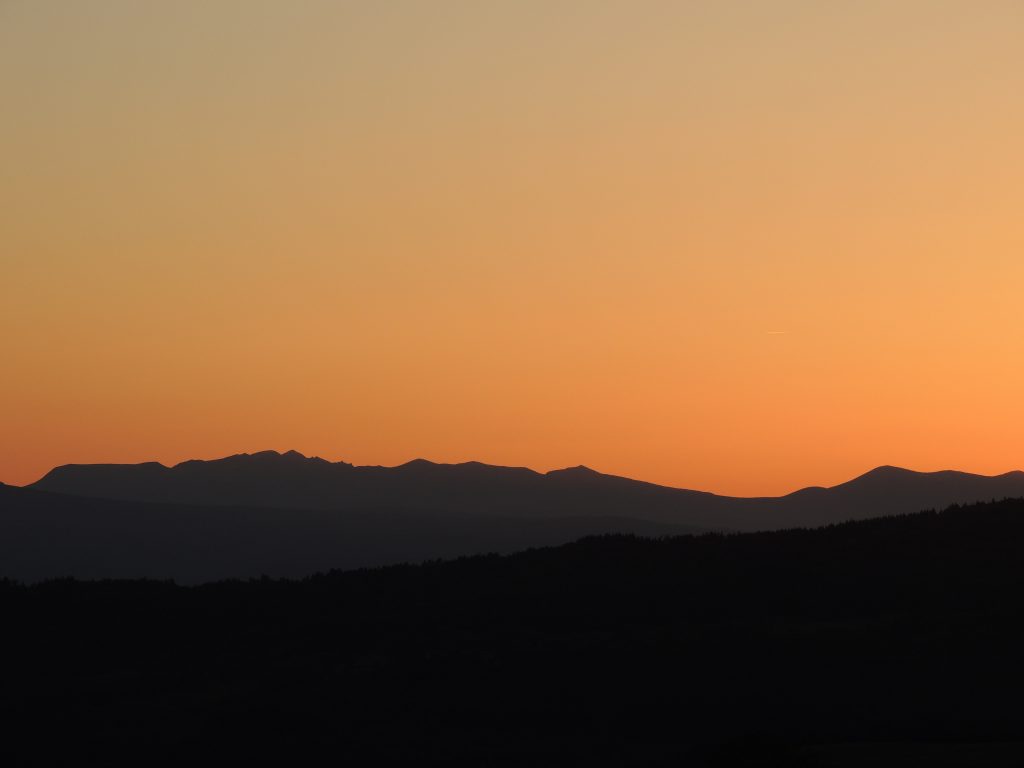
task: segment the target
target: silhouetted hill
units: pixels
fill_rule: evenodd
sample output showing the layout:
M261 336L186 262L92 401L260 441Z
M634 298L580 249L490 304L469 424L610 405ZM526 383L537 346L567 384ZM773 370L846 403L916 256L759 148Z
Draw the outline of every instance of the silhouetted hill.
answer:
M654 536L694 532L690 527L634 519L587 515L516 518L419 509L414 512L379 508L368 511L278 509L261 506L200 506L75 497L30 489L0 486L0 576L30 581L67 576L82 578L140 578L173 579L185 583L260 576L299 577L336 568L359 568L491 552L507 553L534 547L566 543L588 535L623 532Z
M401 510L412 513L423 510L520 519L581 516L630 518L714 530L769 530L799 526L817 526L846 520L912 512L954 504L1024 495L1024 472L988 477L956 472L919 473L885 466L834 488L811 488L778 498L736 498L695 491L676 489L604 474L582 467L539 473L529 469L491 466L475 462L449 465L417 460L395 467L362 467L305 457L293 451L284 454L268 451L250 455L244 454L213 461L189 461L170 468L156 463L132 465L72 465L56 468L30 488L87 497L192 505L223 505L288 509Z
M203 760L305 764L323 760L355 765L620 766L986 766L1020 766L1024 760L1024 601L1024 501L1017 500L805 530L647 540L624 536L595 537L562 547L423 565L326 574L299 581L227 582L187 588L156 582L52 582L29 587L0 582L0 613L4 618L0 706L5 764L179 764ZM886 470L856 481L853 488L904 481L904 474Z
M884 465L850 481L830 488L807 488L784 497L759 499L759 513L776 524L764 528L813 526L837 522L908 513L928 509L942 509L951 505L1024 496L1024 472L1016 471L996 476L986 476L954 471L923 473ZM750 530L756 526L743 525L735 527Z

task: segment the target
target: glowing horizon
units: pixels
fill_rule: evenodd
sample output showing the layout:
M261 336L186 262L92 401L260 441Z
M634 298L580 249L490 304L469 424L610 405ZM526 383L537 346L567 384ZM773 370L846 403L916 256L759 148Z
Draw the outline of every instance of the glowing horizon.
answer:
M5 97L0 184L0 482L25 485L60 464L210 458L280 446L351 463L393 465L415 457L549 469L577 465L666 485L748 497L841 483L879 465L993 474L1024 468L1024 315L1019 308L1024 276L1024 7L1020 3L901 0L830 7L804 0L705 3L599 2L197 2L144 7L126 0L75 5L13 2L0 5L0 91Z

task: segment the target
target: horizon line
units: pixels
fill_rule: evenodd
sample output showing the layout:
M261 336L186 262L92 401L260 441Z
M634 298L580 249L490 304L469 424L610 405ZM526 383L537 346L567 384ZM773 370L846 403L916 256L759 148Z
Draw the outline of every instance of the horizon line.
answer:
M495 464L474 460L447 462L436 461L419 456L394 465L376 464L356 464L343 460L330 460L318 455L307 455L295 449L280 451L273 448L251 452L242 452L206 459L187 459L174 463L168 464L155 460L136 462L71 462L54 466L36 480L17 487L27 488L41 481L55 471L66 467L131 466L156 465L169 470L191 463L212 463L237 458L271 455L281 458L292 456L307 461L319 461L335 466L346 466L356 469L397 469L414 464L424 464L441 467L451 467L475 465L512 470L525 470L541 477L573 470L584 470L592 473L675 490L705 493L720 497L742 499L781 498L807 490L835 488L882 471L893 470L916 475L958 474L990 479L1002 477L1024 471L1016 468L993 474L988 474L948 468L937 470L917 470L893 464L880 464L833 485L805 485L780 494L737 495L675 485L669 485L611 472L606 472L581 464L558 467L543 471L525 465ZM1 481L0 485L12 485Z

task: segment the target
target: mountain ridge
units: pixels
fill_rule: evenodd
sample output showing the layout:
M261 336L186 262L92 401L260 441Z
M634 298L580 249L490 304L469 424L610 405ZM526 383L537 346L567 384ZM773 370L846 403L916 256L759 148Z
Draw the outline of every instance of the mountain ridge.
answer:
M0 486L0 576L34 580L72 575L87 578L167 577L194 583L220 578L248 578L263 574L297 577L332 568L369 567L563 544L587 535L621 533L655 537L715 532L741 532L820 527L852 520L890 516L994 499L1024 496L1024 471L987 476L951 471L924 473L883 465L837 486L805 488L780 497L727 497L604 474L581 465L542 473L523 467L503 467L474 462L442 464L419 458L394 467L358 466L287 452L265 451L208 461L190 460L169 467L156 462L127 465L63 465L28 487Z
M39 480L19 487L40 487L52 476L68 469L114 467L158 467L167 471L197 465L216 465L242 462L246 460L269 461L278 460L301 461L327 466L367 470L397 470L421 467L444 468L479 468L528 472L537 476L576 474L620 478L668 489L702 493L728 498L756 499L763 498L782 498L809 490L822 489L828 490L879 477L938 476L951 476L992 479L1024 476L1024 470L1014 470L992 475L949 469L929 471L916 470L889 464L879 465L846 481L830 486L806 486L778 496L736 496L657 483L599 471L582 464L542 471L523 466L494 464L473 460L458 462L440 462L418 457L396 465L367 464L359 465L341 460L331 461L318 456L308 456L294 449L280 451L269 449L250 453L239 453L213 459L189 459L173 464L151 461L132 463L80 463L74 462L55 466Z
M807 527L997 498L1024 496L1024 472L1015 471L989 476L949 470L921 472L883 464L846 482L827 487L811 486L780 496L736 497L662 485L599 472L583 465L541 472L525 467L491 465L476 461L440 464L420 457L392 467L334 462L293 451L269 451L237 454L213 460L189 460L170 466L155 462L132 464L69 464L57 467L26 488L89 498L209 506L248 506L276 508L363 511L378 508L433 511L524 519L582 515L632 518L709 530L770 530L791 527Z

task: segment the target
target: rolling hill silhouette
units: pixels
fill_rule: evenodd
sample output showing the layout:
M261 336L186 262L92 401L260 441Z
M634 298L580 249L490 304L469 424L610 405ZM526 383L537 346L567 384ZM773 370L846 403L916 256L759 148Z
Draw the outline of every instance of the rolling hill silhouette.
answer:
M612 533L658 536L717 531L750 531L819 526L837 522L943 508L952 504L1024 496L1024 472L988 477L955 472L919 473L885 466L834 488L810 488L777 498L736 498L666 487L599 473L582 466L544 473L475 463L448 465L419 460L395 467L361 467L268 450L211 461L188 461L170 468L154 462L134 465L71 465L57 468L26 489L0 485L0 575L29 581L62 576L85 578L172 578L185 583L254 576L299 577L327 569L368 567L562 544L584 536Z
M57 468L29 488L70 495L130 501L213 506L244 506L289 509L350 510L392 509L413 513L427 511L522 519L584 516L625 518L714 530L753 531L828 524L997 498L1024 496L1024 471L989 477L952 471L923 473L885 466L833 488L807 488L782 497L738 498L667 487L600 473L582 466L542 473L525 468L501 467L478 463L438 464L420 459L395 467L361 466L306 457L296 452L265 451L210 461L188 461L169 468L157 462L133 465L70 465Z

